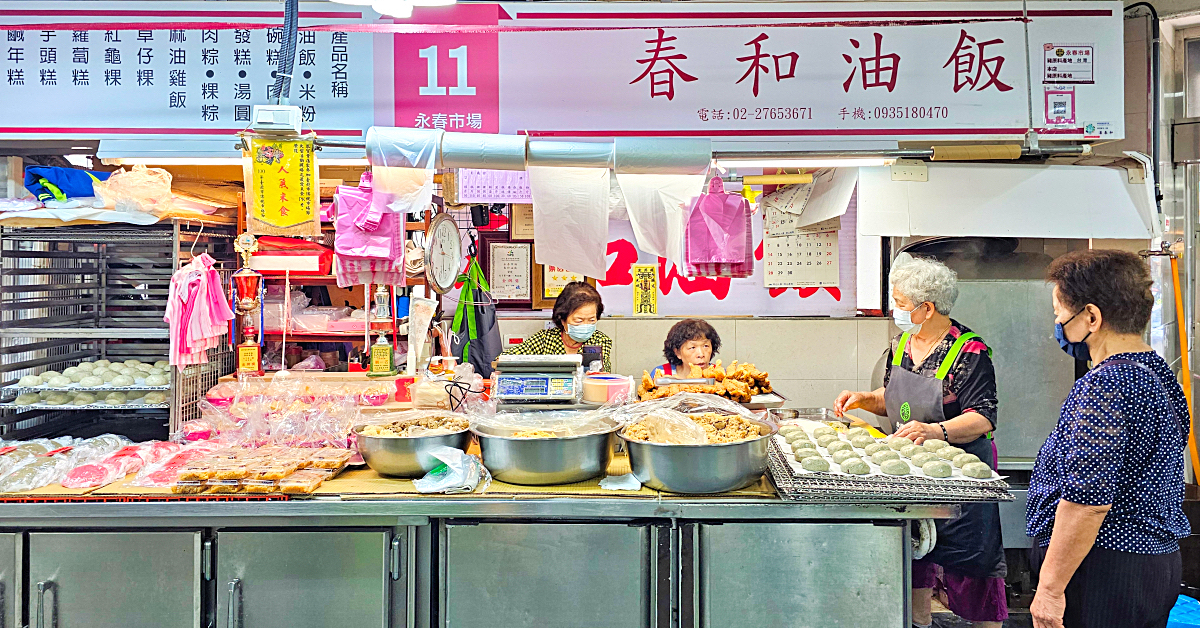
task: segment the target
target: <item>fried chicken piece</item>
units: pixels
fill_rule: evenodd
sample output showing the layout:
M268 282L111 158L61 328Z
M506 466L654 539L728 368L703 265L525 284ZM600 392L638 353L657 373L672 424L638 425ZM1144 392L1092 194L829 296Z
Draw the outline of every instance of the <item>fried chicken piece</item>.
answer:
M731 399L739 401L748 401L750 397L750 387L745 383L737 380L727 378L723 384Z
M724 380L726 375L724 369L722 369L720 361L718 361L702 370L701 376L705 378L711 378L719 382Z
M652 389L656 386L652 377L648 371L644 370L643 375L641 379L641 387L648 391Z

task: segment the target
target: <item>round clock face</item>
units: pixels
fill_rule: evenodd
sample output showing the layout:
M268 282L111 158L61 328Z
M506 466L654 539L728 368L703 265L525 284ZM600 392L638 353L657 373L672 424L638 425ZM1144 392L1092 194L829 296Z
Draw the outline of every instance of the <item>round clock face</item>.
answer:
M431 288L440 294L448 292L454 285L460 272L462 263L462 255L460 234L457 225L451 216L444 214L437 218L431 226L427 241L426 260L426 275Z

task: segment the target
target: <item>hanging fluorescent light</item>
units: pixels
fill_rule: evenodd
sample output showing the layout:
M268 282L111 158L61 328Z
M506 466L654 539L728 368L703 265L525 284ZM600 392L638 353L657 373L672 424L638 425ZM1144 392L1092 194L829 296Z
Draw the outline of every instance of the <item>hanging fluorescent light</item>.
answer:
M717 159L716 164L724 168L829 168L846 167L863 167L892 165L896 159L880 158L852 158L772 159L767 158L763 159Z

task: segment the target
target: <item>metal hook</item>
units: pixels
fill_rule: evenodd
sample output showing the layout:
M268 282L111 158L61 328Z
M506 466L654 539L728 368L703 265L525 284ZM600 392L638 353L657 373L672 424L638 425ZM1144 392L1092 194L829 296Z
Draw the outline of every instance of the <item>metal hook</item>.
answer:
M189 254L190 258L194 259L194 249L197 243L199 238L202 234L205 226L203 221L199 221L200 229L193 239L193 241L189 250ZM189 218L186 223L190 226L192 221Z

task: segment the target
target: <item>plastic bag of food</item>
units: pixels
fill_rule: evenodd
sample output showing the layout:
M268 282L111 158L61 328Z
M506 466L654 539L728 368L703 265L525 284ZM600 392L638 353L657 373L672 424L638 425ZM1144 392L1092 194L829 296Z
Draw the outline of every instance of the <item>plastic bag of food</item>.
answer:
M346 448L353 448L350 438L352 427L363 424L362 415L354 401L348 397L327 403L313 418L313 428L311 437L318 446L328 446Z
M310 407L297 404L285 411L279 421L271 425L270 442L276 445L297 447L304 446L310 439L312 428L310 416L316 413Z
M62 481L63 486L69 488L83 488L107 485L120 479L131 473L139 472L145 465L159 462L168 456L182 449L182 445L169 442L151 441L144 443L126 446L97 462L79 465L72 469Z
M73 467L99 460L131 442L126 438L111 434L107 434L76 442L71 446L58 448L39 455L32 461L4 477L0 482L0 491L5 493L26 491L61 482Z
M313 371L322 371L327 367L318 354L313 354L293 366L292 370L302 371L306 370Z
M442 446L429 450L430 454L443 462L423 477L414 481L414 486L420 493L463 493L474 492L479 483L481 476L486 478L481 492L485 492L490 485L491 476L478 457L468 454L456 448Z
M212 441L201 441L182 448L169 457L154 464L146 464L130 484L134 486L145 487L166 487L176 481L179 470L189 462L209 455L221 448L221 445Z
M130 170L120 170L113 172L106 181L93 181L93 190L104 202L105 207L110 207L121 212L142 212L161 215L175 208L171 188L172 176L168 171L158 168L148 168L143 165L136 165Z
M691 445L700 445L708 442L705 430L688 416L672 409L660 408L644 416L634 424L626 429L625 435L632 439L664 444Z
M414 408L423 409L437 409L450 410L450 395L447 389L448 378L437 376L426 372L409 386L410 397Z

